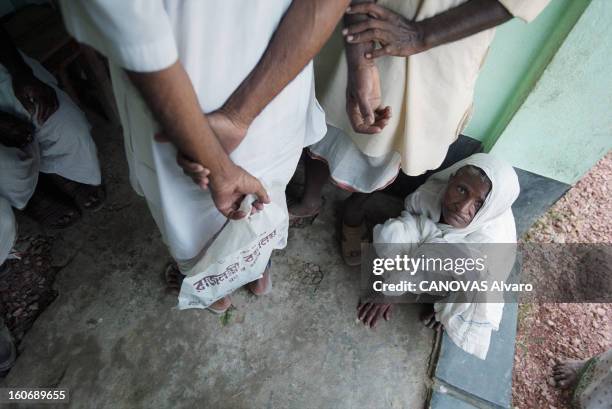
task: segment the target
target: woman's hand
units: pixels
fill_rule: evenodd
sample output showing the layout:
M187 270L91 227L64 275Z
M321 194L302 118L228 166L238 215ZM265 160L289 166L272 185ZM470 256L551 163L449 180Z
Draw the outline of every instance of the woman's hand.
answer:
M351 25L343 30L346 40L350 44L355 44L376 41L382 46L366 54L365 57L369 59L377 58L385 55L406 57L426 50L426 35L421 25L374 3L362 3L350 7L346 14L366 14L369 19Z
M355 66L353 67L349 66L346 101L346 109L353 128L355 132L367 134L373 134L380 133L387 124L392 115L390 106L382 107L381 102L380 80L377 67L373 64Z

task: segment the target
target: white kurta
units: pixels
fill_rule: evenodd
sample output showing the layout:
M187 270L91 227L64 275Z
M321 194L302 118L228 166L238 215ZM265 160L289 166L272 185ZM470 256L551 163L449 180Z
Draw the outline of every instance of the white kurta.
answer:
M393 113L388 125L377 135L360 134L353 131L345 109L345 92L347 81L347 67L340 25L316 59L317 93L325 110L328 123L340 129L341 133L330 132L321 142L309 149L318 156L325 158L329 164L332 177L340 184L349 184L357 191L368 192L382 188L395 177L399 168L408 175L419 175L429 170L437 168L444 160L449 146L457 137L471 117L474 89L478 75L494 35L495 29L488 29L463 39L439 46L407 58L388 56L376 59L381 81L382 104L391 106ZM468 0L380 0L378 4L406 17L418 21L434 16L463 3ZM527 21L534 19L547 4L549 0L499 0L513 15ZM378 174L365 177L360 177L369 171ZM382 157L386 163L386 167L381 166ZM372 160L377 166L367 166ZM366 184L364 180L378 182ZM387 177L389 173L393 174L391 180ZM347 148L352 143L356 148ZM349 156L348 151L355 153Z
M115 94L124 130L125 144L133 186L144 195L163 237L173 256L184 270L200 255L207 243L223 225L226 219L214 206L210 194L199 189L182 171L176 163L176 149L170 144L155 143L152 136L160 129L121 67L140 72L161 70L174 63L178 57L189 75L203 112L210 112L220 107L259 61L290 2L286 0L272 2L265 0L237 1L163 0L117 0L77 2L61 0L66 27L79 41L89 44L109 57ZM319 140L326 133L324 115L315 98L312 64L309 64L264 110L251 125L243 142L230 156L233 161L269 185L277 183L287 184L295 170L302 148Z
M0 265L2 265L7 258L16 240L17 234L17 226L11 206L7 200L0 196Z
M0 110L30 120L35 126L34 142L22 149L6 147L0 144L0 195L8 200L12 206L21 209L25 206L32 195L37 184L39 172L57 174L68 179L84 184L97 185L101 184L101 177L96 148L90 134L90 126L84 114L73 102L68 95L58 88L54 77L36 61L22 54L25 61L32 69L35 76L55 90L59 103L58 109L41 125L31 116L14 95L10 73L0 64Z

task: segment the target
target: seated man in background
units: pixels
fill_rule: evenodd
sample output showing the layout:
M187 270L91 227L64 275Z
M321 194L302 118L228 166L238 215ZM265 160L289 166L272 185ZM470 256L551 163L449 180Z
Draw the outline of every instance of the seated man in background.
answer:
M16 209L25 209L27 213L47 228L65 228L78 219L81 210L94 210L100 207L104 199L104 190L101 185L101 175L95 145L90 134L90 126L83 113L62 90L58 88L54 77L37 62L20 53L12 42L7 32L0 25L0 197L4 197Z

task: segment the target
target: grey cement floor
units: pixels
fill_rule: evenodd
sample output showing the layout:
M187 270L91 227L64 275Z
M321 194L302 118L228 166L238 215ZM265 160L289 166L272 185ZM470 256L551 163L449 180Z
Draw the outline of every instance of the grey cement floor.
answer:
M24 339L16 366L0 386L69 388L71 396L70 408L403 408L423 408L426 392L426 374L434 334L417 322L417 306L403 306L396 310L393 320L372 331L355 322L359 271L343 266L336 244L334 208L340 196L331 186L326 188L327 203L325 212L310 227L291 230L288 247L273 256L273 293L259 299L240 289L233 297L235 309L221 318L203 310L178 311L175 297L164 293L160 273L169 258L144 201L133 193L128 183L122 141L117 131L97 129L96 135L108 191L107 206L96 214L86 215L80 223L59 235L54 248L54 263L67 265L59 272L55 285L60 295L39 318ZM33 223L20 218L22 234L38 229Z

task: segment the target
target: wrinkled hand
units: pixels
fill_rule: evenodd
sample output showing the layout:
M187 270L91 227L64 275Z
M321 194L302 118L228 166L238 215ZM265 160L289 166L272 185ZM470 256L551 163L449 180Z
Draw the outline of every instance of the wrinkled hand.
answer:
M371 328L375 328L379 320L383 319L386 321L390 320L391 318L393 308L393 304L380 303L368 302L361 302L361 300L357 308L358 312L358 319L365 325Z
M14 77L12 81L13 90L16 97L24 107L32 116L36 114L37 121L42 124L59 108L59 102L55 90L50 86L41 81L32 74L28 74L17 77Z
M30 122L8 113L0 112L0 144L8 147L19 148L23 148L33 141L34 133L34 126Z
M374 3L362 3L350 7L347 14L367 14L369 19L349 26L343 32L348 43L353 44L375 41L380 43L381 47L365 55L371 59L387 55L407 57L426 50L425 35L421 25Z
M233 165L232 169L219 175L211 175L210 181L211 193L215 205L220 212L230 219L240 219L248 216L242 211L238 210L244 197L249 194L256 194L257 200L253 203L254 209L261 210L264 204L270 203L270 199L261 182L239 166Z
M349 68L346 96L346 105L347 113L353 128L357 132L367 134L373 134L380 133L387 124L391 116L391 108L387 106L383 108L381 104L381 99L380 82L378 68L373 64L369 64Z

